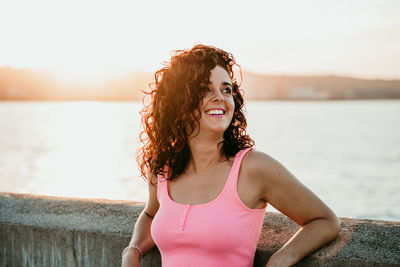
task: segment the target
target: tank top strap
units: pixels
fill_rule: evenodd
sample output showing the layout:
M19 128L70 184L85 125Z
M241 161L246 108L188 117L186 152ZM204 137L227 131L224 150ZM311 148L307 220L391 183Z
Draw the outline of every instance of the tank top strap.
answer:
M250 148L246 148L242 150L239 151L236 155L233 163L232 168L227 181L228 185L227 185L229 190L235 190L232 192L236 192L237 188L237 183L240 169L242 161L247 152L253 149L251 146Z

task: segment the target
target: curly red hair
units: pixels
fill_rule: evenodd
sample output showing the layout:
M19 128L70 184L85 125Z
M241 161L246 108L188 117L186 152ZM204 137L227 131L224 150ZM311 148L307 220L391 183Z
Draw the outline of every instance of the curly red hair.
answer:
M245 148L254 146L254 142L246 133L247 122L243 112L243 97L233 71L235 65L239 67L231 54L215 47L203 45L197 45L189 50L175 50L169 62L164 67L156 72L154 76L154 83L151 84L149 92L145 92L150 98L150 102L141 110L143 130L140 134L140 141L144 144L137 152L137 160L143 177L153 185L151 177L157 177L157 175L164 175L164 170L167 165L170 171L169 179L171 180L183 173L190 159L190 149L188 143L188 138L198 126L200 117L199 106L206 92L211 70L218 65L224 68L230 76L233 86L233 95L235 106L234 113L231 123L224 133L223 138L221 152L228 158L235 156L237 152Z

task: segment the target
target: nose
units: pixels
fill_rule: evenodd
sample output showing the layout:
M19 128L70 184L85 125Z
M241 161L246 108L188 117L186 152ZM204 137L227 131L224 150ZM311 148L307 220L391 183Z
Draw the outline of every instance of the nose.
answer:
M222 92L219 90L215 90L214 94L213 95L212 101L215 102L221 102L219 101L223 102L224 100L224 98Z

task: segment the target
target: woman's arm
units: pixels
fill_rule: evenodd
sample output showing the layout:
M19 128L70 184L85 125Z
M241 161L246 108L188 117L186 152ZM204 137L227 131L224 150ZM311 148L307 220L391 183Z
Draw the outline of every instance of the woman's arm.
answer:
M149 191L149 198L144 209L139 216L135 224L133 234L129 245L135 244L141 248L144 255L148 252L153 248L155 244L151 236L150 230L152 221L159 208L159 204L157 198L157 187L153 186L149 183L148 187ZM127 267L140 266L139 253L137 249L129 249L124 255L122 259L122 267Z
M311 191L295 178L286 168L273 158L261 152L255 151L250 151L249 157L244 157L249 166L249 173L260 185L262 198L278 210L296 222L301 228L285 245L272 256L267 264L268 267L273 266L289 266L296 263L313 251L320 248L337 237L340 226L338 219L331 209L325 204Z

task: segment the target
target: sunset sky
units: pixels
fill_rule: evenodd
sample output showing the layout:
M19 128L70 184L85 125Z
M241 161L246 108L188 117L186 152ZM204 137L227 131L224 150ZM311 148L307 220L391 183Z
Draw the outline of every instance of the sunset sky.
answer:
M192 47L196 43L210 44L231 52L243 69L261 73L276 74L330 74L372 78L400 79L400 0L341 0L323 1L319 0L291 1L215 1L211 0L193 1L86 1L82 0L50 1L32 1L4 0L0 2L0 66L10 66L18 68L40 68L61 74L71 79L94 80L118 74L131 69L151 71L161 67L161 62L168 59L172 50Z

